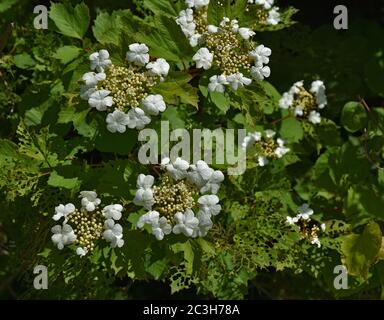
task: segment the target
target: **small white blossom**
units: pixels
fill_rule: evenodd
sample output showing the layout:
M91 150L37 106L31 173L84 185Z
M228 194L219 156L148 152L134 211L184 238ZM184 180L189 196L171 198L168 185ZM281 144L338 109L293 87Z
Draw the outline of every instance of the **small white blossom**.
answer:
M218 76L216 75L215 75L209 78L210 82L208 85L208 90L211 92L217 92L224 93L225 89L225 87L224 86L228 84L227 77L223 74Z
M241 27L243 28L239 28L238 31L241 37L246 40L249 40L249 38L255 35L255 32L250 29L251 28L247 28Z
M213 25L208 25L208 33L217 33L218 31L218 27L217 27Z
M252 77L253 77L258 80L261 81L270 76L271 72L270 68L267 66L263 66L259 64L255 66L252 66L251 68L251 72L250 70Z
M185 2L188 7L190 8L194 8L199 9L203 7L208 5L209 4L209 0L186 0Z
M105 206L102 211L104 217L107 219L119 220L121 218L122 214L123 206L120 204L110 204L112 205Z
M166 168L171 177L175 179L176 180L180 180L186 177L187 173L188 168L189 170L189 163L179 157L172 163L174 164L170 164L166 165Z
M267 165L269 161L268 160L265 156L258 156L258 165L262 167L266 165L266 163Z
M108 132L109 131L113 133L118 132L123 134L126 130L126 126L130 123L128 115L123 112L119 110L115 110L113 113L109 113L106 119Z
M268 129L264 131L266 137L269 138L273 138L276 134L276 132L270 129Z
M88 252L88 249L87 248L79 247L76 250L76 254L80 256L81 257L85 256Z
M268 64L269 62L269 58L272 53L272 51L270 48L266 47L263 45L259 45L253 50L248 55L258 63L264 64Z
M202 211L199 211L197 215L197 217L199 221L197 228L195 228L192 237L202 237L206 236L208 232L212 227L213 223L211 219L211 216L206 213Z
M202 187L208 182L212 175L214 171L212 168L210 168L206 162L202 160L198 160L200 161L197 161L196 165L192 165L190 166L191 170L188 174L187 177L188 180L200 188Z
M150 209L154 203L152 187L154 182L154 177L150 175L139 174L137 181L137 186L138 190L136 192L135 197L133 201L136 205L144 206L145 208Z
M314 212L309 206L307 203L305 203L302 205L297 209L298 213L298 217L304 219L304 220L308 220L309 218Z
M175 226L173 227L173 231L176 235L177 234L183 233L185 236L190 237L193 235L195 228L199 225L199 221L195 216L192 210L188 209L187 209L184 214L180 212L176 213L174 217L176 222Z
M320 123L321 122L321 118L320 113L319 113L316 111L312 110L309 114L308 119L311 123L316 124Z
M55 225L55 226L51 228L51 230L53 234L51 238L53 242L57 247L60 251L61 250L63 249L65 245L73 243L76 239L76 236L71 226L67 224L63 224L63 226L59 225Z
M166 234L167 235L170 234L172 231L172 227L168 222L168 220L164 217L160 217L162 218L158 219L158 222L154 224L152 224L152 232L155 236L157 240L162 240Z
M221 20L220 25L221 27L225 27L228 22L229 24L230 20L228 17L223 17L222 22Z
M232 31L233 33L237 33L239 31L239 27L238 20L234 19L233 21L232 19L230 24L231 24Z
M76 210L75 206L71 203L69 203L65 205L61 204L60 205L55 207L55 214L53 217L54 220L57 221L62 217L64 217L66 221L68 219L66 218Z
M191 37L195 34L196 24L194 23L193 10L189 8L189 9L184 10L180 11L178 16L176 20L176 22L181 28L186 37L190 38Z
M254 0L254 3L258 5L261 5L267 10L271 9L272 5L273 7L274 0Z
M166 107L166 105L164 101L162 96L159 94L155 94L157 95L148 95L142 102L142 109L147 113L150 115L158 115L160 111L161 112L165 111Z
M319 249L321 247L321 243L318 237L314 237L311 241L311 244L316 244Z
M139 228L143 228L144 226L144 225L148 224L152 226L154 226L158 225L159 221L159 212L157 211L148 211L148 212L140 217L137 223L137 227Z
M291 225L295 224L297 223L299 219L297 217L293 217L287 216L287 217L286 219L288 224Z
M219 170L217 170L213 172L211 176L207 182L200 190L200 191L202 194L211 192L209 193L215 194L217 193L220 187L221 182L224 181L224 174Z
M283 97L279 100L279 104L280 108L284 109L288 109L291 105L292 106L294 100L294 96L290 93L289 92L285 92L282 96Z
M128 111L127 116L128 114L128 127L132 129L134 128L138 129L142 129L148 124L151 122L151 118L145 114L145 112L140 108L133 108Z
M122 239L123 235L122 232L123 230L121 225L120 224L116 224L114 220L112 219L107 219L105 222L105 230L103 233L103 238L109 242L110 242L112 248L118 247L122 247L124 244L124 240Z
M196 67L198 68L202 68L206 70L212 67L213 55L208 49L204 47L205 48L200 48L193 57L192 59L196 62Z
M275 151L275 153L279 159L280 158L283 157L286 153L290 151L290 149L285 147L284 148L285 141L280 138L277 139L278 146Z
M94 86L81 85L83 86L80 87L80 98L83 100L88 100L91 94L95 92L96 90Z
M130 45L129 46L129 51L127 51L126 55L126 59L130 62L132 62L140 66L142 66L146 65L149 61L149 48L144 44L135 43Z
M312 82L310 92L314 93L316 96L316 100L319 109L323 109L326 105L327 103L327 99L325 93L325 87L323 82L319 80Z
M192 35L189 40L190 44L192 47L196 47L198 45L199 41L202 36L201 34L195 33L197 34Z
M324 224L323 222L320 226L321 229L324 233L326 229L326 227L325 222Z
M252 80L248 78L247 78L241 73L235 73L237 74L232 74L227 77L227 80L230 85L232 89L236 91L239 87L244 87L242 86L251 84Z
M89 58L90 60L90 68L91 70L95 70L98 72L103 72L105 67L113 63L111 61L109 58L109 52L104 49L97 52L91 54Z
M161 78L167 76L169 71L170 67L166 60L162 58L158 58L155 62L149 62L146 66L146 67L152 74L160 76Z
M98 82L106 79L106 74L103 72L96 73L94 72L88 72L84 74L82 78L86 85L87 86L93 87L93 86L97 85Z
M97 197L97 193L93 191L81 191L80 194L79 198L82 198L81 201L82 206L88 211L94 211L96 208L101 202L101 200Z
M108 108L106 107L111 107L113 103L112 97L108 96L111 92L107 90L98 90L92 93L91 93L89 97L88 102L91 107L95 108L99 111L104 111Z
M198 200L199 205L200 203L200 210L205 213L209 215L214 215L214 216L220 213L221 209L221 205L219 203L219 198L215 195L202 195Z
M268 17L266 21L268 25L277 25L280 21L280 17L279 8L277 7L273 7L268 13Z

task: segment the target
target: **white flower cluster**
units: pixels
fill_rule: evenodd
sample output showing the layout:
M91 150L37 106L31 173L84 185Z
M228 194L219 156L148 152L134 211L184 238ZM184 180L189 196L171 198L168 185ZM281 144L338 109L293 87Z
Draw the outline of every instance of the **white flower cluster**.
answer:
M51 238L54 244L59 250L63 249L65 245L69 245L75 243L77 246L76 253L80 256L84 256L93 249L95 245L95 241L102 237L109 243L111 247L122 247L124 243L123 236L123 230L120 224L116 223L122 216L123 207L119 204L106 205L103 209L98 209L101 202L95 191L81 191L79 198L81 198L81 208L78 210L72 202L65 205L61 204L55 208L55 213L52 218L56 221L64 218L62 224L55 225L51 230L53 234Z
M213 225L211 218L219 214L221 207L217 193L224 178L222 171L212 169L203 161L199 161L195 164L190 164L185 160L178 158L172 163L169 158L163 158L161 165L163 172L160 178L161 183L158 185L154 185L156 179L150 175L139 174L137 181L137 189L134 201L136 205L142 206L149 211L141 216L136 224L140 228L149 225L153 234L158 240L162 240L164 236L173 232L175 234L182 234L188 237L204 237Z
M262 22L265 24L270 25L276 25L280 22L280 18L279 7L275 6L274 5L274 0L248 0L248 3L258 5L266 14Z
M265 166L269 161L269 159L273 159L282 158L290 149L285 146L285 141L280 138L274 139L276 132L272 130L268 129L263 132L259 132L249 133L244 139L242 143L242 148L247 149L255 148L255 152L257 157L259 166Z
M271 70L267 65L272 51L263 45L256 46L250 39L255 35L255 32L249 28L239 26L239 22L235 19L231 20L225 16L218 26L208 25L206 7L210 1L192 1L187 0L186 2L188 9L180 11L176 21L190 42L191 46L195 47L200 46L193 58L197 68L201 68L207 70L215 67L219 73L210 77L210 82L208 86L209 91L224 92L225 86L229 86L234 90L251 84L252 80L244 74L249 74L255 79L259 81L270 76Z
M305 204L301 205L297 210L298 213L295 217L287 216L286 220L289 225L296 225L300 226L300 230L302 234L303 238L309 238L311 244L316 244L320 249L321 243L319 239L318 234L320 230L325 231L326 227L324 223L320 224L320 228L317 224L313 223L310 217L314 213L313 208L312 210L306 202Z
M127 127L131 129L141 129L151 122L151 116L155 116L166 110L166 106L162 96L158 94L149 94L150 88L157 84L159 81L163 81L168 74L170 67L165 59L160 58L150 62L149 49L145 44L134 43L129 45L129 49L126 54L126 66L115 66L110 59L108 51L103 49L90 55L90 68L92 71L84 74L82 78L85 83L81 88L80 97L88 102L91 107L99 111L107 111L109 112L106 118L107 128L110 132L115 133L115 132L124 133Z
M309 92L304 88L304 81L295 82L288 92L285 92L279 102L280 108L285 109L291 110L296 117L307 118L311 123L316 124L321 123L321 118L320 113L315 110L319 109L323 109L327 104L327 99L325 93L325 86L323 82L319 80L312 82Z

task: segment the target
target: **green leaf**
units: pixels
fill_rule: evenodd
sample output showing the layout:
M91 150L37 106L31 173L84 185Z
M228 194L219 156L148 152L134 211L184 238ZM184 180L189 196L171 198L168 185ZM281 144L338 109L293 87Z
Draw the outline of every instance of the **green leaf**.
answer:
M229 110L230 106L230 101L224 94L216 92L210 92L209 97L210 95L211 100L224 114Z
M177 253L179 252L183 252L184 256L186 271L187 274L191 274L193 273L194 253L191 243L189 240L186 241L182 243L181 242L171 245L173 252Z
M300 141L303 137L304 136L304 132L301 125L299 121L293 118L289 118L282 121L281 124L280 132L281 136L291 142L296 142Z
M382 239L382 234L379 225L373 221L372 221L366 225L362 234L353 234L345 236L342 241L341 248L344 256L342 260L345 265L347 266L348 274L356 276L362 276L367 279L368 275L369 269L375 261L381 247Z
M341 118L341 122L345 129L350 132L355 132L365 127L367 122L367 115L366 111L362 105L358 102L349 102L344 105L342 112Z
M51 186L55 187L59 187L72 190L73 189L77 189L81 186L81 182L77 177L75 178L66 178L58 174L57 171L53 171L50 176L47 183Z
M20 0L2 0L0 4L0 13L4 12L11 8L14 4L15 4Z
M149 0L144 0L144 7L148 8L150 10L156 15L165 15L170 17L175 18L184 7L184 5L183 1L178 1L178 2L167 0L155 0L157 1Z
M65 46L58 48L53 56L55 58L61 61L61 63L66 64L72 61L79 56L79 55L82 50L81 48L75 46L69 45L71 46Z
M383 97L384 95L384 61L383 57L379 58L375 57L368 61L368 62L365 66L365 76L367 83L369 87L373 92L378 94Z
M59 30L62 34L67 36L76 38L81 40L84 36L87 31L90 21L90 16L88 7L82 2L73 8L70 4L66 3L65 4L59 3L51 3L51 9L48 16L52 19Z
M28 69L35 66L36 65L36 61L27 53L21 53L23 54L18 54L14 56L14 62L17 67L23 69Z

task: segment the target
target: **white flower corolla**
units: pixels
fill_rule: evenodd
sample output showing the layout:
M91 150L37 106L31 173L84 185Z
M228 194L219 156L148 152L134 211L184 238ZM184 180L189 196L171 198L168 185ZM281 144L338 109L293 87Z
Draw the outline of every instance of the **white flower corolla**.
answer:
M323 109L326 105L327 103L327 99L325 93L325 86L323 82L323 81L318 80L313 82L312 81L310 92L314 93L316 96L316 102L318 106L319 109Z
M283 109L287 109L292 106L294 100L294 96L290 93L289 92L285 92L282 96L280 100L279 101L279 107Z
M256 33L249 28L242 27L238 29L238 32L243 39L247 40L251 39L249 38L255 35L255 34Z
M81 198L81 203L83 207L84 208L88 211L94 211L96 208L101 202L101 200L97 197L97 193L93 191L81 191L80 194L79 198Z
M268 159L264 156L258 156L258 165L262 167L269 163Z
M187 175L187 171L189 167L190 166L188 162L179 157L177 158L176 158L174 162L166 165L166 168L170 176L176 180L180 180L186 177ZM163 160L166 161L166 159Z
M189 9L184 10L180 11L178 16L176 20L176 22L181 28L186 37L190 38L191 37L195 34L196 26L195 22L194 24L193 10L189 8Z
M162 78L163 77L167 76L169 71L170 67L166 60L162 58L158 58L157 60L153 62L149 62L146 66L147 69L153 74L158 76Z
M65 245L73 243L76 239L76 236L72 228L69 224L63 224L63 226L59 225L56 225L50 229L53 234L51 238L53 243L56 245L59 250L63 249Z
M150 209L154 203L152 187L154 182L154 177L150 175L139 174L137 181L137 186L138 190L136 192L135 197L133 201L136 205L144 206L146 209Z
M94 86L81 85L83 86L80 87L80 98L83 100L88 100L91 94L95 92L96 90Z
M279 138L277 140L278 146L275 151L275 153L279 159L280 158L283 157L286 153L290 151L290 149L284 146L285 142L283 139Z
M219 214L221 210L221 206L219 203L219 198L214 194L212 195L205 195L201 196L198 200L198 202L200 206L200 211L201 211L210 216L213 215L215 216Z
M200 191L202 194L207 193L211 193L216 194L220 188L221 182L224 181L224 174L219 170L217 170L213 172L211 176L207 182L200 190Z
M319 248L321 247L321 243L318 237L314 237L311 241L311 244L313 244L317 245L318 249Z
M142 108L147 114L152 115L158 115L160 111L161 112L165 111L166 107L166 105L163 99L162 95L158 94L154 95L148 95L142 102Z
M159 218L157 223L153 223L152 226L152 232L155 236L157 240L162 240L166 234L167 235L170 234L172 231L172 227L168 222L168 220L164 217L160 217L162 218Z
M175 218L176 223L173 228L173 233L178 234L183 233L185 236L190 237L193 235L194 231L198 225L199 221L195 216L193 211L189 209L187 209L185 213L181 213L181 212L176 213L174 218Z
M109 58L109 53L107 50L103 49L99 51L91 54L89 58L90 62L90 68L91 70L95 70L98 72L103 72L105 67L112 64L111 60Z
M199 43L199 41L202 35L197 33L193 35L192 35L189 40L190 44L192 47L196 47Z
M313 213L314 213L313 209L311 209L307 203L302 204L297 210L298 214L297 217L300 218L305 219L303 220L308 220Z
M69 203L65 205L61 204L60 205L55 207L55 214L53 217L54 220L57 221L61 218L64 217L65 220L67 220L67 217L71 214L76 210L75 206L71 203Z
M269 48L263 45L259 45L253 50L249 53L249 56L257 62L255 63L268 64L269 62L269 58L272 53L272 50Z
M308 119L311 123L316 124L320 123L321 122L321 118L320 113L319 113L316 111L312 110L309 114Z
M106 78L106 74L103 72L96 73L94 72L88 72L83 75L82 80L84 81L86 86L94 87L99 81L107 79Z
M223 75L215 75L210 77L210 82L208 85L208 90L211 92L215 92L224 93L225 89L225 85L229 84L228 83L226 75L222 74Z
M198 160L195 166L193 163L190 167L191 171L189 173L188 171L187 179L198 187L200 188L204 186L209 180L214 172L214 170L208 166L208 165L205 161L201 160Z
M204 48L200 48L193 57L192 59L196 62L196 67L198 68L202 68L206 70L211 68L213 59L213 55L207 48L203 47Z
M112 204L104 207L102 211L103 216L107 219L119 220L120 219L122 215L123 207L121 204Z
M246 137L244 137L244 139L241 146L242 146L243 149L246 149L253 145L255 142L260 141L262 136L261 132L255 132L251 133L248 133Z
M123 229L121 225L120 224L116 224L114 220L112 219L107 219L105 222L105 230L103 233L103 238L109 242L112 248L119 247L119 248L123 246L124 244L124 240L122 239L123 235L122 233Z
M286 220L289 225L293 225L297 223L299 219L298 217L294 217L288 216L287 215Z
M148 224L152 226L157 226L159 222L159 212L154 210L153 211L149 211L145 214L141 216L140 217L137 223L137 227L141 229L144 225Z
M324 233L326 229L326 224L324 223L323 222L320 226L321 229Z
M230 20L228 17L223 17L222 21L220 23L220 27L225 27L227 24L228 22L229 24Z
M239 30L239 25L238 20L234 19L233 20L232 19L230 23L231 25L232 31L233 33L237 33Z
M268 129L264 131L266 137L269 138L273 138L276 134L276 132L270 129Z
M270 67L261 65L262 64L257 64L256 66L252 66L250 71L252 76L253 77L257 80L261 81L270 76L271 72Z
M153 186L154 182L154 177L151 175L147 175L141 174L138 176L137 183L137 187L140 188L145 189L149 189Z
M268 17L266 21L268 25L277 25L280 21L280 17L279 8L277 7L273 7L268 13Z
M130 62L132 62L140 66L142 66L146 65L149 61L149 48L144 44L134 43L129 45L129 51L127 51L126 55L126 59Z
M208 214L202 211L199 211L197 215L197 217L199 221L197 228L195 228L192 237L205 237L210 229L212 228L213 224L212 220L211 219L211 215Z
M90 94L89 97L88 102L91 107L95 108L99 111L103 111L107 110L107 108L112 106L113 105L113 101L112 97L108 96L111 92L107 90L97 90Z
M148 124L151 122L151 118L145 114L145 112L140 108L133 108L128 111L127 116L128 114L128 127L132 129L134 128L138 129L142 129Z
M205 6L208 6L209 2L209 0L186 0L185 2L188 7L190 8L194 8L199 9Z
M219 28L213 25L208 25L208 29L207 27L208 33L217 33L219 30Z
M300 105L299 105L295 107L294 111L294 115L297 116L303 116L304 112L304 107Z
M253 4L254 2L255 4L263 6L266 10L268 10L272 8L274 1L275 0L254 0Z
M128 115L123 112L119 110L115 110L113 113L109 113L106 118L107 128L110 132L114 133L116 132L123 133L126 131L126 127L130 122Z
M88 252L87 248L79 247L76 250L76 254L80 256L81 257L85 256Z
M237 74L232 74L228 76L227 75L227 80L233 90L235 91L240 87L244 87L242 86L251 84L252 80L246 77L241 73L235 73Z

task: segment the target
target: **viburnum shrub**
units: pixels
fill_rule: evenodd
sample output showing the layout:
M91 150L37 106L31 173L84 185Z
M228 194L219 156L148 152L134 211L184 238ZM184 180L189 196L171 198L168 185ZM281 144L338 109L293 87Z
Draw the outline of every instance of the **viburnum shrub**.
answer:
M160 282L174 294L193 293L193 297L236 299L259 296L285 298L297 297L312 298L382 296L384 264L383 228L384 210L384 108L369 106L361 96L368 91L383 97L382 85L368 81L369 91L344 90L346 70L334 66L321 32L301 37L307 30L291 20L297 9L280 7L272 0L135 0L128 8L116 10L94 10L83 3L50 3L48 30L38 30L17 25L11 32L13 41L0 56L1 97L0 184L0 254L6 262L0 262L0 277L21 283L17 293L22 297L79 298L135 298L135 288ZM49 290L36 290L30 285L35 265L46 265L49 275ZM349 289L338 291L334 284L334 267L344 265L348 271ZM376 44L365 70L382 70L384 48ZM244 172L233 173L233 162L244 154ZM313 50L304 38L317 43ZM328 47L339 48L336 40ZM364 64L368 59L355 59ZM303 62L312 61L312 68Z

